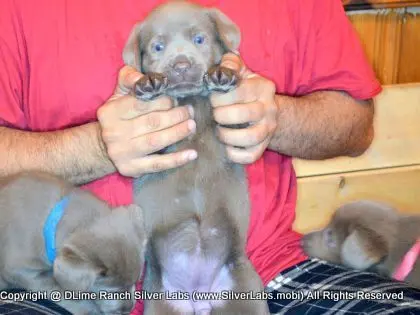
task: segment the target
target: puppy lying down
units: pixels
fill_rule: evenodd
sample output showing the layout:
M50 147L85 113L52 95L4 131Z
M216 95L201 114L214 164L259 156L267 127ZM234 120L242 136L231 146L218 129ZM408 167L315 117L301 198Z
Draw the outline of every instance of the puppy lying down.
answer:
M373 201L364 200L346 204L337 210L328 226L320 231L310 233L304 236L302 242L304 251L310 256L319 258L331 262L345 265L352 268L363 270L368 269L397 280L405 281L412 286L420 288L420 216L403 216L397 213L394 209L387 205Z
M136 84L135 95L143 100L149 100L164 94L170 96L174 101L175 106L190 105L194 107L194 117L197 127L194 135L167 148L166 153L194 148L198 154L198 159L176 169L149 175L135 181L134 201L144 209L145 227L151 238L146 257L147 265L144 286L144 290L156 292L167 292L179 298L145 301L145 314L178 314L185 315L194 314L259 315L268 314L267 303L262 294L264 289L260 279L246 255L245 250L249 218L249 204L246 177L243 167L230 162L225 153L225 147L218 139L215 132L216 124L214 120L209 96L211 92L223 93L234 90L240 78L234 71L218 66L224 53L237 51L240 40L239 28L219 10L203 7L183 1L173 1L158 7L143 21L135 26L129 38L123 54L125 63L135 67L146 75ZM211 293L212 297L198 296L196 293Z
M82 301L62 299L59 304L74 314L128 314L134 305L134 285L142 273L145 238L142 214L137 206L120 207L112 211L105 202L101 201L88 192L74 187L62 180L44 173L30 172L0 180L0 290L8 288L20 288L32 291L60 291L63 298L66 291L74 291L76 296L81 292L95 292L98 296L104 292L111 294L130 292L128 300L103 298L91 300L92 295Z

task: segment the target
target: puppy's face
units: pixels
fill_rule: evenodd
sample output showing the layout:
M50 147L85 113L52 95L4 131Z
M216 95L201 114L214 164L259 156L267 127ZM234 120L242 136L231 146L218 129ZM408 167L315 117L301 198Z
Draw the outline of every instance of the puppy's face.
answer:
M126 64L134 66L144 73L156 72L165 75L168 81L167 94L177 96L197 94L203 91L203 78L210 66L220 63L222 55L229 51L236 51L239 45L240 34L238 29L234 23L218 10L204 8L197 5L182 1L174 1L157 8L141 23L134 28L124 50L123 57Z
M102 312L112 314L129 314L134 305L134 288L141 275L144 262L144 253L146 242L142 216L138 207L129 205L128 209L124 207L117 208L108 216L100 219L88 230L74 235L60 251L54 263L54 277L61 287L65 290L88 292L95 292L122 293L124 298L114 299L108 297L95 300L96 307Z
M304 236L302 240L302 245L303 249L307 255L325 260L333 263L342 264L355 269L366 269L379 262L387 255L389 247L389 240L392 236L397 217L387 206L377 203L361 201L345 205L337 210L328 226L322 230L310 233Z
M324 229L319 231L313 232L303 236L302 242L302 246L305 253L311 257L315 257L334 263L341 263L341 255L340 251L341 247L346 235L336 230L333 226L329 225Z

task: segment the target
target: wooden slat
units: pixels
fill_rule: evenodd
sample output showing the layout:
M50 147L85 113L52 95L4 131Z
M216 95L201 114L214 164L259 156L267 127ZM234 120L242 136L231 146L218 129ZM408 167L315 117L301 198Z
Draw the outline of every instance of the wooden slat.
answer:
M400 8L405 7L420 6L420 1L416 0L342 0L345 10L356 10L376 8Z
M294 160L295 169L298 177L321 175L388 167L394 167L408 165L420 164L420 84L402 84L404 85L385 86L383 92L375 99L375 118L374 122L375 130L375 138L371 146L366 153L357 158L339 158L321 161Z
M398 69L401 56L400 51L402 36L403 36L402 29L406 13L404 9L388 9L384 10L372 10L368 12L348 14L348 16L360 38L363 47L367 55L369 61L372 65L378 78L382 84L394 84L398 83Z
M380 60L376 57L379 56L379 44L381 37L379 23L379 14L375 13L375 14L368 13L370 14L355 14L347 15L358 35L359 35L360 41L363 47L368 59L379 79L383 82L381 77L381 73L382 73Z
M337 207L347 202L367 198L389 203L400 210L405 213L415 213L420 214L420 165L415 166L350 173L337 175L331 175L303 178L298 180L298 196L294 229L299 232L304 233L323 227L329 220L332 214Z
M400 59L398 73L398 83L420 82L420 54L419 50L420 46L420 9L416 10L412 10L413 12L407 11L404 22L402 26L402 33L401 42Z

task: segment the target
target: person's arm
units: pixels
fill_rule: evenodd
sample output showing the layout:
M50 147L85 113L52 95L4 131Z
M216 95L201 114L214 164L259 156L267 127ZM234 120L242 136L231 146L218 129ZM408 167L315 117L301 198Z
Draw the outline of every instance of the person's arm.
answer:
M258 159L267 148L283 154L304 159L323 159L341 156L357 156L363 153L369 146L373 138L373 115L374 109L372 100L356 100L344 92L334 91L316 91L300 97L294 97L275 94L275 86L270 80L250 72L237 55L228 54L223 57L222 65L242 72L243 81L238 88L226 94L218 94L212 95L212 101L215 119L219 124L225 125L251 123L249 127L241 129L218 127L219 137L226 145L228 156L232 161L243 164L251 163Z
M98 123L93 123L61 131L49 132L31 132L27 125L27 116L25 112L25 106L28 102L29 70L28 64L29 58L25 43L24 31L19 19L21 15L16 2L4 0L0 12L0 147L0 177L14 174L21 171L42 170L61 176L77 184L82 184L107 174L115 170L114 166L104 154L100 139L100 131Z
M251 123L250 127L242 129L219 128L219 137L226 145L228 156L235 162L246 164L256 161L267 148L290 156L306 159L322 159L343 156L359 156L369 147L374 134L372 122L374 109L371 99L382 90L366 57L357 35L345 14L341 1L335 0L316 1L296 0L295 5L308 10L304 16L301 10L294 10L290 20L299 32L293 34L298 50L294 51L293 62L287 65L288 73L291 77L291 82L286 95L276 95L276 87L274 82L251 72L237 55L227 54L222 60L222 65L240 72L241 82L238 88L224 95L213 95L212 103L215 108L215 120L223 125Z
M135 83L142 74L130 67L123 67L120 72L117 86L114 95L103 105L98 110L99 123L95 122L58 131L46 132L24 131L7 127L0 127L0 177L30 170L42 170L62 177L76 184L84 184L116 171L126 176L137 177L150 172L157 172L182 165L196 158L198 154L193 150L187 150L161 155L152 153L181 140L195 131L195 123L191 118L193 114L192 109L186 106L173 108L169 98L163 97L146 103L138 101L135 97L129 94Z
M4 127L0 127L0 170L0 177L17 173L24 170L40 170L55 174L68 180L76 184L83 184L91 181L111 173L115 171L115 167L107 156L102 143L99 124L94 122L84 125L59 131L49 132L33 132L25 131Z
M296 34L296 41L302 49L297 51L299 61L294 69L306 69L299 73L300 78L297 82L293 94L301 97L276 96L275 100L278 108L277 127L269 145L270 149L296 157L307 159L322 159L340 156L357 156L363 153L369 147L374 135L373 124L374 106L372 98L381 91L380 85L365 54L358 36L345 13L341 1L333 0L320 1L300 1L299 5L307 5L310 10L303 21L300 14L295 16L293 20L296 25L300 25L300 32Z
M163 97L146 103L138 101L131 93L134 84L142 75L133 68L125 66L120 70L114 93L98 110L98 122L88 123L72 128L46 132L35 132L31 130L31 116L28 96L31 72L39 67L30 64L24 29L21 22L22 13L17 2L10 0L3 0L0 14L0 177L30 170L43 170L63 177L76 184L83 184L101 177L117 170L122 175L136 177L146 173L155 172L185 164L196 157L196 152L189 150L159 155L153 153L191 134L194 130L195 124L191 117L193 113L186 106L173 108L169 98ZM56 103L57 109L62 105ZM46 117L47 122L52 117Z
M328 91L319 91L300 97L292 97L276 95L275 100L278 106L277 121L277 127L268 145L269 149L288 155L304 159L323 159L341 156L350 156L354 157L362 154L370 145L373 139L374 132L373 127L373 120L374 108L372 100L362 101L356 100L344 92Z
M112 172L116 169L105 154L100 142L100 131L98 123L93 123L61 131L49 132L31 132L27 125L27 114L25 114L25 106L28 101L28 91L30 71L28 66L29 58L25 43L24 31L19 19L21 15L16 2L4 0L0 12L0 147L0 177L17 173L21 171L36 170L43 170L63 177L77 184L82 184Z

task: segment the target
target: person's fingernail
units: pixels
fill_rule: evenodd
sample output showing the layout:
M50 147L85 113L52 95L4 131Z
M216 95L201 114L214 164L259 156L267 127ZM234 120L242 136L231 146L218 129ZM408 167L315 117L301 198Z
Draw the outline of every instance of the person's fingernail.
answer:
M195 132L196 126L196 124L194 120L189 120L188 123L188 128L191 132Z
M237 69L237 65L232 61L228 60L230 61L225 61L223 64L223 66L230 69L235 70Z
M135 83L139 80L141 79L142 75L141 73L137 72L133 72L128 75L128 80L132 83L134 84Z
M194 118L194 110L192 105L187 105L187 108L191 118Z
M185 153L184 156L186 159L191 160L195 160L197 157L198 156L196 151L189 151Z

